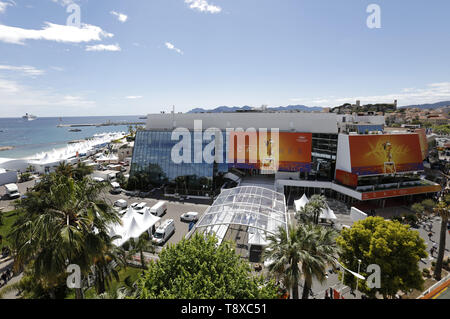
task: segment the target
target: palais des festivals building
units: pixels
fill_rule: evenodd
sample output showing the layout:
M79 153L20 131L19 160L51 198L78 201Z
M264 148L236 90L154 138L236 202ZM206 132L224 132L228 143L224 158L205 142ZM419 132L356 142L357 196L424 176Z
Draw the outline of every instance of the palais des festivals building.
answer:
M373 207L383 207L392 201L408 203L416 197L439 192L440 185L424 179L424 161L427 157L428 147L425 131L420 129L407 132L384 132L385 116L364 116L323 113L248 111L228 113L174 113L148 114L145 130L137 131L132 160L130 177L144 177L154 187L162 187L167 196L186 195L190 197L212 198L220 193L221 189L234 187L246 181L262 182L274 190L284 193L288 201L303 195L322 194L336 198L349 204L368 204ZM182 139L183 150L179 147Z

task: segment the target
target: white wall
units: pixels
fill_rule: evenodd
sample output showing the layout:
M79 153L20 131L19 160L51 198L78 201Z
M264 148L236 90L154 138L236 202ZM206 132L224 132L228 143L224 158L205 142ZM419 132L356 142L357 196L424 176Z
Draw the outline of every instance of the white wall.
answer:
M262 128L277 128L281 131L286 131L312 133L331 133L338 134L336 113L305 113L297 112L249 113L236 112L232 113L182 113L148 114L147 119L146 130L171 130L175 127L183 127L191 130L194 129L194 120L202 120L202 129L213 128L224 130L227 128L253 128L257 129Z
M351 163L350 152L349 139L349 135L343 134L339 134L338 137L338 145L337 152L336 165L336 169L342 170L347 172L351 172Z

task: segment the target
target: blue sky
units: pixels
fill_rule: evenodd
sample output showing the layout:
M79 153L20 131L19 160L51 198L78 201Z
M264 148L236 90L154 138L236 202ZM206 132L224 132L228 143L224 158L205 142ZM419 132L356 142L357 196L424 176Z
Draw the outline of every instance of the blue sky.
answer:
M397 98L400 105L450 100L450 1L380 0L127 0L0 0L0 117L20 116L27 112L42 116L110 115L137 115L171 110L173 104L177 111L187 111L195 107L211 108L223 105L236 106L266 104L270 106L301 104L312 106L334 106L360 99L365 103L390 102ZM367 28L367 6L373 3L381 8L381 29ZM81 14L81 29L65 25L69 14L65 9L72 3L79 5Z

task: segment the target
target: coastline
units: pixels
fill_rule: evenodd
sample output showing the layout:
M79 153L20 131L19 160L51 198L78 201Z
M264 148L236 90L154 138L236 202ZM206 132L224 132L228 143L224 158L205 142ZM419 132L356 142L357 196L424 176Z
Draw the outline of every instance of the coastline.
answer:
M103 133L99 133L90 138L78 143L68 143L63 147L55 148L39 152L29 156L11 158L1 157L0 155L0 168L23 171L29 165L35 166L39 171L48 166L53 166L60 162L73 161L79 153L80 156L91 153L101 145L105 145L118 138L123 138L126 134L123 132L105 132Z

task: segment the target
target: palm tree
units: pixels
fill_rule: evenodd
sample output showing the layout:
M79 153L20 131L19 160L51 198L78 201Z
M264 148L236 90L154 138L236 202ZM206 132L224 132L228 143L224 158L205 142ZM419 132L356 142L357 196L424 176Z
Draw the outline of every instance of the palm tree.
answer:
M19 202L16 208L21 213L19 218L15 223L9 236L12 242L15 253L15 268L32 267L32 273L34 278L39 281L51 291L65 283L67 265L72 264L79 265L83 275L88 274L100 255L109 251L111 240L108 236L108 224L120 222L118 214L100 196L104 191L105 185L93 183L88 179L78 181L65 175L53 173L44 178L26 199ZM76 291L78 299L82 297L80 288ZM62 164L60 168L67 167Z
M148 232L144 232L138 239L133 239L132 237L129 241L131 250L130 249L130 254L132 254L139 253L140 255L141 265L143 269L147 269L146 268L145 260L143 252L146 251L153 253L155 253L156 249L156 247L149 235Z
M55 173L58 175L62 175L68 177L72 177L73 171L74 173L74 169L73 165L64 161L61 161L57 167L56 166Z
M334 230L311 224L302 224L297 226L289 225L287 229L280 227L277 234L268 236L269 244L264 252L264 256L266 260L274 261L269 265L269 272L279 278L281 277L287 289L292 290L293 299L299 299L298 287L301 278L304 277L304 284L302 298L307 300L312 283L312 279L317 278L321 283L325 278L326 268L330 265L334 267L337 250L335 242L336 233Z
M81 180L85 177L91 174L94 170L92 166L88 166L86 163L80 162L79 162L76 167L76 168L73 169L73 175L75 179Z
M435 275L435 279L439 281L441 278L441 274L443 262L444 254L446 243L446 238L447 226L449 218L450 212L450 208L445 201L441 200L434 209L434 212L441 217L441 225L440 234L439 247L434 274Z
M317 194L312 196L310 200L306 205L309 206L313 214L313 222L316 224L320 223L319 222L319 218L322 211L326 206L326 198L322 195L317 195Z
M307 204L305 206L301 207L299 211L295 214L295 218L298 222L305 223L313 223L314 221L314 213L311 206Z

